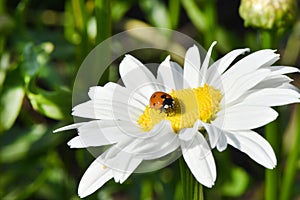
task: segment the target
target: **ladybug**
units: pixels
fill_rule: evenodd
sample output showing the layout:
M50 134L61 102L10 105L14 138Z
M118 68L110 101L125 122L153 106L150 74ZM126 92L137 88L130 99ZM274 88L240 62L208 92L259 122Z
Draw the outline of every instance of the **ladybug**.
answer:
M150 107L154 109L159 110L168 114L174 110L175 106L174 107L175 102L171 95L168 94L164 92L158 91L159 92L154 92L150 98L149 103Z

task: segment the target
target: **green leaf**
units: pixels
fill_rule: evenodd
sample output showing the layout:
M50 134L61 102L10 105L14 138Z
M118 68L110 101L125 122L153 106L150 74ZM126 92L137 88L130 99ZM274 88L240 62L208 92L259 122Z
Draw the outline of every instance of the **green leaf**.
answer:
M198 30L198 31L202 31L201 32L206 30L208 26L207 25L207 19L205 15L202 10L198 7L197 3L193 0L181 0L183 7L187 13L188 16L193 24Z
M30 101L31 104L35 110L45 116L53 119L60 120L71 117L70 116L71 106L71 92L65 89L60 89L57 91L51 92L40 89L37 89L37 93L34 93L28 92L28 97Z
M8 52L4 52L4 54L3 52L1 56L0 54L0 89L1 89L5 80L7 72L10 66L10 54Z
M148 19L152 25L159 27L167 28L171 28L171 23L169 17L168 11L165 5L161 1L155 0L143 0L145 1L140 1L140 5L143 11L145 12Z
M172 29L176 29L178 26L179 19L180 15L180 0L169 0L169 12L170 20L172 27Z
M4 87L0 96L0 133L11 128L15 121L20 111L22 104L25 92L25 90L19 77L17 77L13 74L11 74L6 78L8 79Z
M248 175L242 168L238 167L234 167L231 172L231 179L223 185L222 190L223 194L227 196L233 197L237 197L242 195L246 190L249 183L249 177Z
M95 11L97 27L97 33L96 42L99 43L100 43L111 36L111 30L112 32L111 26L112 28L111 21L111 1L107 0L96 0L95 3Z
M9 131L12 131L11 134L3 134L2 140L0 144L1 144L0 159L0 163L11 163L21 159L25 157L28 157L28 153L32 147L33 143L40 139L46 132L46 127L43 125L35 125L28 129L24 129L14 127Z
M40 45L34 45L34 44L30 42L25 45L23 51L23 61L21 64L21 70L22 68L24 74L31 77L35 75L39 72L40 68L42 67L48 62L49 58L49 54L53 51L54 47L52 43L47 42Z
M133 1L131 0L127 1L112 1L111 12L111 16L113 21L116 22L120 20L121 19L123 18L126 13L131 7L133 3Z

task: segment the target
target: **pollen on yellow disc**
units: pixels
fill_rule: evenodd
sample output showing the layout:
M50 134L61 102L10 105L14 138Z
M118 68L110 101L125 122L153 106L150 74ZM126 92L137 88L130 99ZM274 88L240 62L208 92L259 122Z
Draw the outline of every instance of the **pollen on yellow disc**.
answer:
M147 106L143 114L139 118L138 122L144 131L149 131L157 124L162 120L168 120L171 122L173 130L177 133L180 129L193 127L195 121L199 119L204 122L209 122L214 119L215 115L219 109L219 104L222 98L221 92L206 84L202 87L185 89L179 90L173 90L170 94L173 98L175 102L175 107L174 111L170 113L166 113L159 110L153 109Z

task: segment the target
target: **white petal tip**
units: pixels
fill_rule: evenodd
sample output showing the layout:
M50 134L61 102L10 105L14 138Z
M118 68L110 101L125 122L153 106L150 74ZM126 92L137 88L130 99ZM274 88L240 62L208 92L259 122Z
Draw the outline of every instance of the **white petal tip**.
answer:
M86 191L82 191L82 188L78 188L78 195L80 198L84 198L90 195L91 194L93 193L87 193ZM79 185L79 187L80 187L80 186Z
M268 169L273 170L276 166L276 164L271 164L273 165L263 166L266 167Z
M217 41L215 41L210 45L212 46L213 44L213 46L217 44Z
M170 64L170 60L171 58L169 54L161 64L162 65L168 65L169 62Z
M77 124L73 124L62 127L55 130L52 132L55 133L65 131L75 129L81 126L82 125L84 124L82 123L75 123Z
M127 63L127 62L135 60L135 59L132 55L128 54L125 54L124 58L123 59L120 64L120 66L125 64L123 63Z
M188 51L187 49L186 54L190 53L194 51L196 51L193 53L197 52L195 53L199 53L198 47L194 44L192 47L188 48Z
M91 195L91 193L79 192L78 190L78 195L80 198L84 198L90 195Z
M65 130L69 130L64 128L66 127L62 127L60 128L59 128L53 131L53 133L56 133L61 132Z
M207 183L200 183L202 184L206 187L211 188L214 186L214 181L211 181Z
M250 48L244 48L244 49L245 52L243 53L250 52Z
M125 54L125 58L122 60L126 59L130 59L136 61L138 59L133 56L129 54Z
M224 152L222 151L226 150L227 146L227 143L226 145L222 145L222 146L217 145L217 150L220 152Z

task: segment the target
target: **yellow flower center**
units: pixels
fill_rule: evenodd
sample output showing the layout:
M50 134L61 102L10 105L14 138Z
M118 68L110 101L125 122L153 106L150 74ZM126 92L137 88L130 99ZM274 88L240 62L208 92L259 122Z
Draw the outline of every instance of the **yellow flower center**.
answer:
M203 87L183 89L179 90L173 90L170 94L175 102L175 108L170 112L166 112L149 107L151 106L146 106L144 113L139 117L138 123L142 128L145 132L150 130L157 124L162 120L168 120L171 122L173 130L177 133L180 129L193 127L195 121L199 119L204 122L208 123L215 118L216 113L219 111L219 104L222 98L222 95L220 91L215 89L211 86L205 84Z

